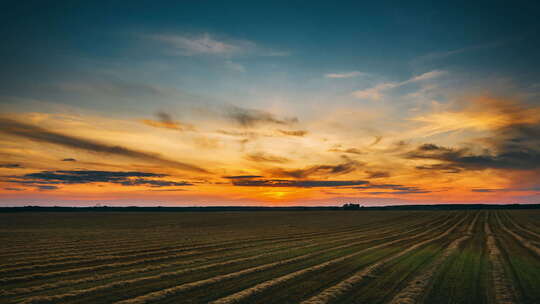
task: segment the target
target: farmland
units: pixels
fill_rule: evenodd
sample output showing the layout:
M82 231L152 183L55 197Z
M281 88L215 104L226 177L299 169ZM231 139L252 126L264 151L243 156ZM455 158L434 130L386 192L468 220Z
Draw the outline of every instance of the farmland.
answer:
M124 304L147 303L309 303L540 303L540 210L469 210L464 211L304 211L143 213L139 212L69 213L0 213L0 303L113 303Z

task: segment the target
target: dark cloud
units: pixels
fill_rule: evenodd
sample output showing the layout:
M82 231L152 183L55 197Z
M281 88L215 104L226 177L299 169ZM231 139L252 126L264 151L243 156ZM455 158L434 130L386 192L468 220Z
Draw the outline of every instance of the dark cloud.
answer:
M433 165L429 165L417 166L416 169L423 170L435 170L442 171L446 173L458 173L462 171L463 170L459 167L455 165L451 164L431 164Z
M455 148L443 147L430 143L422 145L404 155L412 159L427 159L440 161L440 163L424 166L419 166L418 169L440 170L454 173L460 170L505 169L522 170L540 169L540 121L539 117L540 109L516 102L496 100L485 98L466 103L462 111L466 115L473 117L478 113L485 115L494 115L503 125L493 128L489 137L479 138L464 148Z
M168 175L144 172L130 171L103 171L85 170L75 171L59 170L57 171L45 171L27 174L19 176L10 176L8 182L39 187L63 184L78 184L101 183L110 183L119 184L125 186L135 186L140 185L154 187L187 186L191 186L192 184L184 181L180 182L157 179L148 179L151 178L160 178Z
M381 178L390 177L390 173L389 172L381 171L365 171L366 174L368 174L368 178L373 179L377 178Z
M59 188L56 186L44 185L40 185L36 187L38 188L37 189L45 191L48 190L55 190Z
M382 194L413 194L430 193L430 191L413 186L406 186L398 184L374 184L370 183L365 185L355 187L351 187L359 190L382 189L389 190L388 192L380 191L364 192L362 193L366 193L375 195Z
M194 184L187 182L178 182L162 180L139 179L130 179L128 180L122 181L117 183L125 186L129 186L142 185L154 187L160 187L181 186L191 186Z
M6 163L4 164L0 164L0 168L11 168L9 169L18 168L22 168L22 165L17 163Z
M5 190L10 191L23 191L26 189L20 188L11 187L2 188Z
M254 152L256 153L251 153L244 156L248 160L256 162L262 162L281 163L285 163L290 161L290 160L284 157L274 155L265 153L263 152Z
M159 163L180 169L190 171L202 173L207 173L206 170L194 165L165 159L156 154L138 151L120 146L109 145L95 141L67 135L51 131L35 126L4 118L0 118L0 132L29 139L34 141L59 145L66 147L94 152L128 157L146 161Z
M362 192L364 193L374 195L386 195L391 194L395 195L396 194L400 195L409 194L416 194L431 193L431 191L425 190L416 190L406 191L405 190L401 191L385 192L380 191Z
M238 175L236 176L223 176L223 178L230 179L243 179L260 178L264 176L254 175Z
M270 169L268 172L273 176L281 177L300 178L306 178L312 175L322 175L327 176L336 175L340 175L352 172L358 168L361 164L355 161L349 160L346 162L341 164L335 165L317 165L309 167L302 169L286 169L280 168Z
M270 113L264 111L252 109L243 108L236 106L230 106L226 107L226 116L234 121L240 125L244 127L252 127L259 124L271 124L290 125L299 121L296 117L284 118L278 118L274 115Z
M278 133L279 132L284 135L290 136L294 136L301 137L305 136L308 132L304 130L284 130L278 129Z
M526 188L507 188L491 189L481 188L471 189L472 192L493 193L494 192L516 192L535 191L540 191L540 187L530 187Z
M232 182L234 186L246 186L269 187L293 187L302 188L325 187L336 187L351 186L367 184L367 181L357 180L314 180L292 180L270 179L239 179Z
M65 158L63 159L62 160L62 161L67 162L76 162L77 160L73 158Z
M441 161L443 163L416 167L422 169L440 170L452 173L457 173L460 169L471 170L481 170L490 168L495 169L506 169L527 170L540 168L540 151L524 145L514 144L518 141L506 142L495 151L486 150L481 154L476 154L467 148L455 149L428 144L420 146L417 149L406 154L406 158L417 159L428 159Z

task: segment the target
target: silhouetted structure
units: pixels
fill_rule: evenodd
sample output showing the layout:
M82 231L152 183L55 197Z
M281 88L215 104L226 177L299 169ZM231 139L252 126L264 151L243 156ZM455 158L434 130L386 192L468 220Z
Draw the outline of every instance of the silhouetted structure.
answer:
M342 208L345 210L358 210L362 207L359 204L347 203L342 206Z

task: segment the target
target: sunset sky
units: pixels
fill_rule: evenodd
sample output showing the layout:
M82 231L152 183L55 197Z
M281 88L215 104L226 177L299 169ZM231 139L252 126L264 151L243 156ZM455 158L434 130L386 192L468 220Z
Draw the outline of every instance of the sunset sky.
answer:
M457 203L540 203L540 23L538 2L450 1L446 4L401 1L339 2L329 1L170 1L23 1L3 5L0 52L0 205L138 205L142 206L247 205L339 205L350 202L366 205Z

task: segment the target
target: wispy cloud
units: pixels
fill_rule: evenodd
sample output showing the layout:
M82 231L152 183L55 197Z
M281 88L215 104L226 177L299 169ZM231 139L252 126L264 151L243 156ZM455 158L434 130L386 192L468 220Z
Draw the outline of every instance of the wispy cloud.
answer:
M201 56L199 55L230 57L249 54L251 55L276 57L277 56L287 56L290 54L285 51L275 50L263 47L252 41L240 39L224 38L219 38L209 33L204 33L200 34L158 34L147 36L146 37L159 41L167 45L171 48L173 54L183 56Z
M251 153L244 156L248 160L256 162L263 162L280 163L284 163L289 162L289 159L288 159L284 157L271 154L263 152L254 152L256 153Z
M473 51L484 49L494 48L502 45L506 42L493 42L489 43L486 43L468 46L466 47L449 50L444 51L432 52L418 57L413 59L412 63L415 64L433 61L446 58L452 56L461 54Z
M338 79L345 78L349 78L367 75L368 74L358 71L352 71L348 72L336 73L331 73L325 74L325 77L328 78Z
M353 91L352 96L361 99L365 99L377 101L383 98L386 91L403 86L408 84L425 81L431 80L439 77L447 73L441 70L433 70L413 77L404 81L400 82L384 82L376 85L376 86L362 90Z
M334 176L346 174L354 171L363 164L356 161L351 160L347 161L347 162L335 165L320 165L310 166L305 168L299 169L292 169L276 168L268 170L268 173L274 176L278 177L299 178L306 178L312 176Z
M308 131L302 130L286 130L278 129L278 133L279 132L284 135L291 136L303 137L304 136L308 133Z
M174 130L181 131L194 131L195 127L190 124L180 122L173 119L172 116L164 112L159 112L155 114L159 120L148 119L142 120L143 123L149 126Z
M236 41L227 42L218 40L214 38L207 33L198 36L178 35L153 35L152 38L163 42L171 46L178 55L190 56L195 55L223 55L228 56L244 52L254 47L254 43L247 41Z
M240 125L244 127L252 127L259 124L270 124L289 125L298 122L298 118L294 117L290 117L278 118L273 114L265 111L253 109L244 108L236 106L230 106L226 107L226 111L225 115Z

